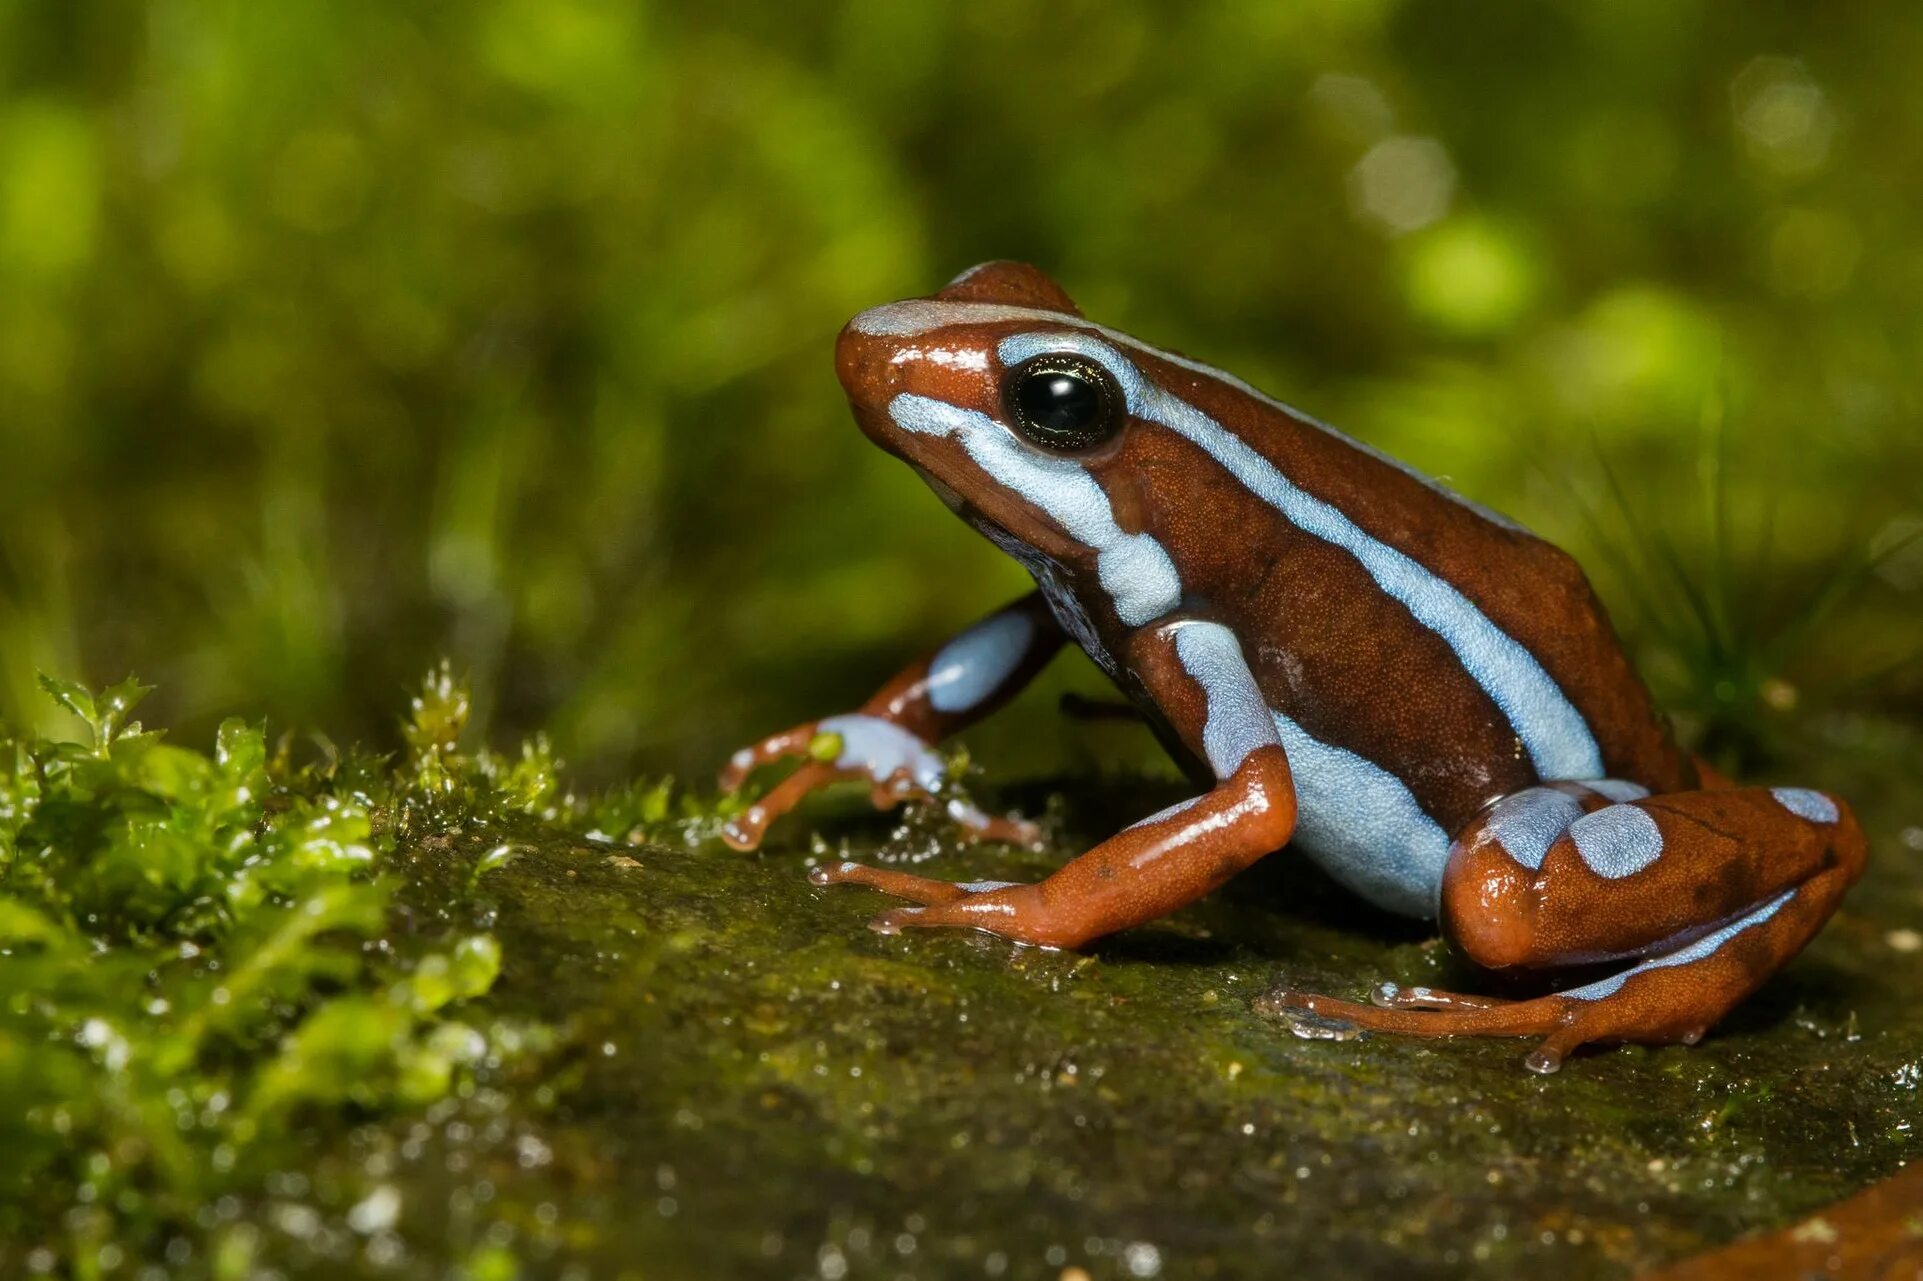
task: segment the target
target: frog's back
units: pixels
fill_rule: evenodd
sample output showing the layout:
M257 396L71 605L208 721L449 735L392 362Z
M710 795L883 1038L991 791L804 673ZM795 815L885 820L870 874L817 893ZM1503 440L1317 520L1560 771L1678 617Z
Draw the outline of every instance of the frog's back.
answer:
M1692 785L1694 768L1671 739L1580 567L1567 554L1515 524L1222 374L1157 354L1139 358L1161 389L1168 430L1140 436L1144 503L1184 571L1185 588L1238 633L1265 694L1301 737L1372 764L1406 784L1424 811L1451 831L1493 799L1547 779L1621 778L1661 791ZM1189 477L1184 488L1157 496L1157 475Z

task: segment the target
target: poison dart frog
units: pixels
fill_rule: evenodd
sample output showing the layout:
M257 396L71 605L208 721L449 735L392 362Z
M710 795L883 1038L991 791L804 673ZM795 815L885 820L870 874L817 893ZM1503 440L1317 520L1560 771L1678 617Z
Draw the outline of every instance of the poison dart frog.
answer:
M813 868L814 883L863 885L910 902L875 919L877 931L962 926L1045 947L1071 948L1174 912L1280 848L1300 852L1370 904L1434 922L1451 947L1483 971L1539 971L1549 993L1515 1001L1382 982L1365 1003L1288 991L1280 1004L1382 1033L1536 1038L1527 1067L1551 1073L1576 1046L1594 1042L1692 1043L1806 944L1865 866L1865 835L1844 803L1815 789L1733 786L1679 746L1627 658L1599 600L1573 558L1518 525L1218 370L1087 320L1056 282L1027 265L996 261L970 270L934 295L865 310L839 334L836 365L857 422L874 443L907 463L952 510L1030 571L1038 589L980 621L897 675L856 711L795 727L735 753L721 780L732 791L761 763L816 752L729 826L725 839L746 850L807 793L839 778L868 780L880 805L913 795L946 800L952 818L977 837L1026 841L1034 829L953 798L933 745L997 709L1072 639L1118 685L1201 789L1193 797L1122 829L1036 884L949 882L842 861Z

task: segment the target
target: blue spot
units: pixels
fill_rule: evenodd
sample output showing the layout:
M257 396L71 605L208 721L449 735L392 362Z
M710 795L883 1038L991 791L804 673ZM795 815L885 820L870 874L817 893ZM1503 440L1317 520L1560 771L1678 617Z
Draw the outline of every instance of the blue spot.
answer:
M931 747L905 728L875 716L859 713L849 713L823 719L817 724L818 732L838 734L842 740L842 750L835 763L838 768L861 772L877 781L901 774L929 793L938 792L944 784L945 768L941 758Z
M1783 807L1799 817L1814 823L1833 824L1839 821L1840 812L1835 802L1827 796L1814 790L1798 788L1773 788L1772 795Z
M928 667L928 701L938 711L950 713L965 712L983 702L1005 683L1031 648L1034 628L1031 619L1019 610L995 614L958 635L939 651Z
M1483 831L1499 842L1512 859L1527 869L1538 870L1552 844L1583 815L1581 804L1572 797L1554 788L1534 788L1503 798L1491 810Z
M1585 863L1597 874L1609 879L1622 879L1646 868L1659 859L1664 849L1663 835L1655 820L1646 812L1632 805L1618 804L1584 815L1570 826L1569 833Z

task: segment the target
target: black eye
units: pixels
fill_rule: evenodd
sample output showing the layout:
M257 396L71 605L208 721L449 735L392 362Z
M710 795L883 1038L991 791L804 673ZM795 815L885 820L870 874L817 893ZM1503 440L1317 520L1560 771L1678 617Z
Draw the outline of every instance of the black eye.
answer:
M1114 437L1125 417L1123 396L1110 374L1096 363L1070 353L1037 356L1010 369L1004 379L1004 402L1011 424L1031 442L1055 451L1082 451Z

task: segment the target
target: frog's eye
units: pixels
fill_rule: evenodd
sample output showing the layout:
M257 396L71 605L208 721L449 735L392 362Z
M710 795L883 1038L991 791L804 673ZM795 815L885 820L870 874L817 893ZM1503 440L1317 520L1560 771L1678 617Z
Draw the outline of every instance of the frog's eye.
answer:
M1126 418L1123 393L1107 370L1080 355L1063 353L1038 355L1011 368L1004 378L1003 398L1008 420L1023 437L1046 449L1064 452L1086 450L1115 436Z

